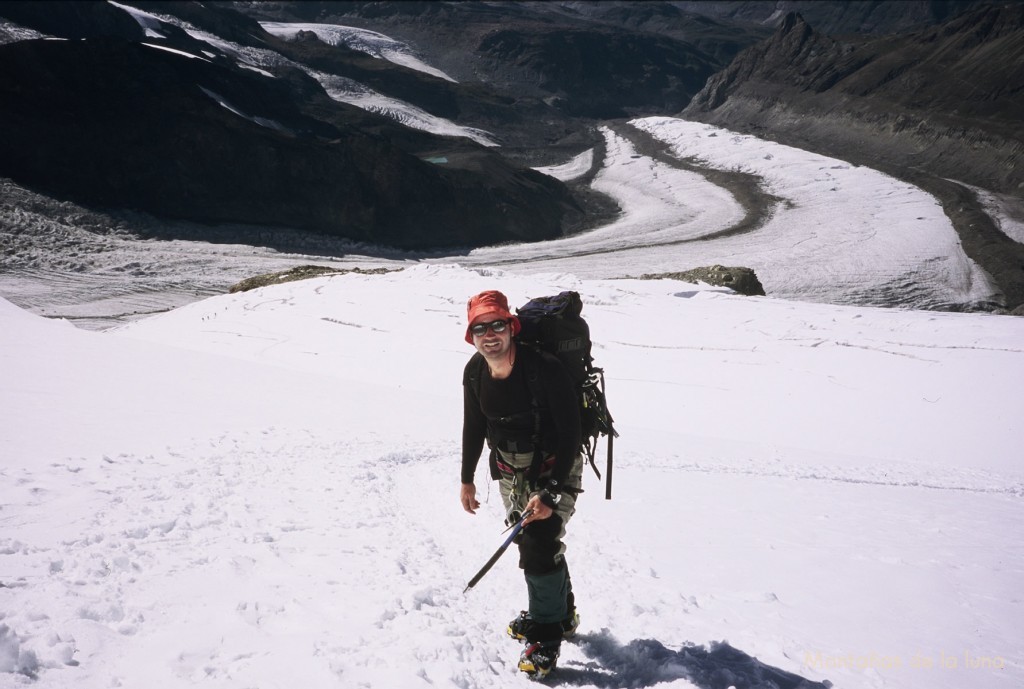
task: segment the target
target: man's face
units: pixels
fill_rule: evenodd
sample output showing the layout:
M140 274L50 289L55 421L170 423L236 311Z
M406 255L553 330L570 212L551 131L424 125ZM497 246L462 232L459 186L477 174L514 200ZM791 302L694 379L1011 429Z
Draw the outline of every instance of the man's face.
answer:
M504 327L501 332L494 332L493 327L487 327L483 334L473 334L473 343L477 350L487 359L499 359L503 356L507 356L511 345L511 328L506 319L496 312L488 312L477 317L470 326L478 326L484 324L490 326L498 321L504 322Z

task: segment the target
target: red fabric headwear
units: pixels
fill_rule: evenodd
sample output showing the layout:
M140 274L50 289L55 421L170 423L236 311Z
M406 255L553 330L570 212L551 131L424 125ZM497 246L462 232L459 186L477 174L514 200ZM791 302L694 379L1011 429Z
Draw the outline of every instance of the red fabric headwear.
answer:
M496 318L504 319L510 321L511 333L514 338L521 330L521 324L518 318L509 311L507 298L502 292L490 289L470 298L467 308L468 323L465 338L468 343L473 344L473 337L469 329L477 318L488 313L497 314Z

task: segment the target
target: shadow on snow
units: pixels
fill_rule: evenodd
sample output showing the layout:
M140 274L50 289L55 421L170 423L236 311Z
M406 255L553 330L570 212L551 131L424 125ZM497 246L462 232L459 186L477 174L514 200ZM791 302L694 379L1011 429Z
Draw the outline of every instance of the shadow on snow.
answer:
M762 663L755 658L723 642L712 642L708 647L687 645L675 652L654 639L641 639L622 645L606 630L596 634L578 635L573 640L591 662L570 661L559 665L556 683L583 686L595 686L601 689L638 689L683 678L702 689L830 689L831 682L816 682Z

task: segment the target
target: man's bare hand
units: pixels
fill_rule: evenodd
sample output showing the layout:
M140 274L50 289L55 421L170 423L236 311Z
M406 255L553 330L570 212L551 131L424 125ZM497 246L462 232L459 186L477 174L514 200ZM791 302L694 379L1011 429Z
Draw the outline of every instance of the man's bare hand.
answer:
M465 484L461 484L460 498L463 509L471 514L476 514L475 510L479 508L480 504L477 500L475 496L476 493L475 484L471 483Z
M553 513L553 509L544 504L540 499L540 495L535 495L530 498L523 513L530 511L529 515L524 521L524 526L532 522L550 518Z

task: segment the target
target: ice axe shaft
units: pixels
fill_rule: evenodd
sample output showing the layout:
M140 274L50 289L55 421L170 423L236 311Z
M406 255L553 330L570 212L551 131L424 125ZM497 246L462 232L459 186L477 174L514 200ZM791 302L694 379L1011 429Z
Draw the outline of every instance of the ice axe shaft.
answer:
M497 550L473 578L469 582L464 590L464 594L478 583L501 557L522 529L526 520L533 512L528 510L517 523L513 525L507 538Z

